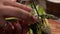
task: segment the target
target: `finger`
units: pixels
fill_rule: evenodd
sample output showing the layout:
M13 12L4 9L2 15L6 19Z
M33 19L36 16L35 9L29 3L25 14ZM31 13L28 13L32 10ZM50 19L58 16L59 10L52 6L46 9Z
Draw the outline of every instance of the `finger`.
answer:
M28 29L30 28L26 27L22 29L22 34L28 34L26 33L30 30Z
M6 26L6 22L3 17L0 16L0 25L1 27L5 27Z
M13 24L15 28L15 29L17 32L17 34L21 34L22 28L20 24L19 23L15 23Z
M5 33L8 34L6 33L10 34L8 33L13 34L11 33L15 34L13 33L17 34L21 34L21 25L17 22L12 22L6 21L8 22L6 28L4 29L8 32Z
M3 17L0 16L0 34L5 34L5 30L6 22Z
M14 27L12 23L8 21L7 20L8 24L7 26L9 27L10 25L10 28L14 30Z
M11 34L13 29L12 30L12 26L11 23L7 23L4 18L0 16L0 34L10 33Z
M7 1L9 2L4 2L5 5L7 5L20 8L30 12L30 11L33 9L29 7L19 3L15 2L11 2Z
M16 2L16 0L12 0L10 1Z
M14 7L9 6L5 6L1 8L0 6L2 15L7 16L17 17L21 19L25 20L29 22L37 22L34 20L36 20L30 13L22 9ZM28 19L27 20L27 18L28 18Z
M2 0L5 1L16 2L16 0Z

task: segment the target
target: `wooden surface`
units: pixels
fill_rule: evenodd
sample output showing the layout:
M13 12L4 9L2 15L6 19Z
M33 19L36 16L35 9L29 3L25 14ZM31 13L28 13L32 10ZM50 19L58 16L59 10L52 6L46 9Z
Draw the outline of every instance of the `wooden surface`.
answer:
M60 34L60 22L53 20L49 20L50 26L52 33L53 34Z

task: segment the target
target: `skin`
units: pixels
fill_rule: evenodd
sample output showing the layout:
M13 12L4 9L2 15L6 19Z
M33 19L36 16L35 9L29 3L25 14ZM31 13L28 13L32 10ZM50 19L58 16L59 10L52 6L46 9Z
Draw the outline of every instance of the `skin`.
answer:
M0 26L5 27L4 29L8 31L10 31L11 34L12 28L11 28L12 26L15 27L15 30L18 31L18 34L26 34L28 30L28 25L27 24L32 24L32 23L35 23L37 21L35 17L29 13L32 9L31 8L24 5L16 2L16 0L0 0ZM25 22L24 23L23 22L17 22L17 23L14 23L12 24L12 23L9 23L7 27L5 27L6 22L4 18L6 18L6 17L16 17ZM21 26L21 24L20 23L25 24ZM5 34L6 32L3 33L3 32L0 32L2 34L2 33ZM24 27L24 25L27 25L27 26ZM10 28L9 26L11 26ZM27 19L27 18L29 18ZM27 21L27 22L26 22ZM23 26L23 27L22 27ZM22 28L21 27L22 27ZM22 32L21 32L22 31Z

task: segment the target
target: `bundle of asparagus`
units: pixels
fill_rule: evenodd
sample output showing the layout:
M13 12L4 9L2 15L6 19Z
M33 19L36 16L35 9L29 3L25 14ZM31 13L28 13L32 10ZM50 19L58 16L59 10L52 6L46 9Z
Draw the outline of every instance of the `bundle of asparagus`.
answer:
M39 2L36 0L31 0L32 4L31 2L31 6L33 9L34 13L38 20L38 22L30 26L31 30L32 28L33 34L51 34L50 28L47 17L51 17L52 16L48 16L45 12L44 7L42 6L40 7L37 3Z

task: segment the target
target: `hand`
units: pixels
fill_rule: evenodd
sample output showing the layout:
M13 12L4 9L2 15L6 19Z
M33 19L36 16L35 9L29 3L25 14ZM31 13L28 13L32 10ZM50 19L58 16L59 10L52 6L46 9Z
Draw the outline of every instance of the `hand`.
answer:
M5 26L6 22L4 18L9 17L16 17L24 21L23 25L24 23L25 25L35 23L36 21L35 17L29 13L32 9L31 8L24 5L11 0L0 0L0 26ZM20 28L20 25L17 25L15 23L15 27L16 25L18 29ZM21 23L21 22L20 21L20 23ZM18 22L18 24L19 24L19 23ZM13 26L14 26L14 25L13 24Z

